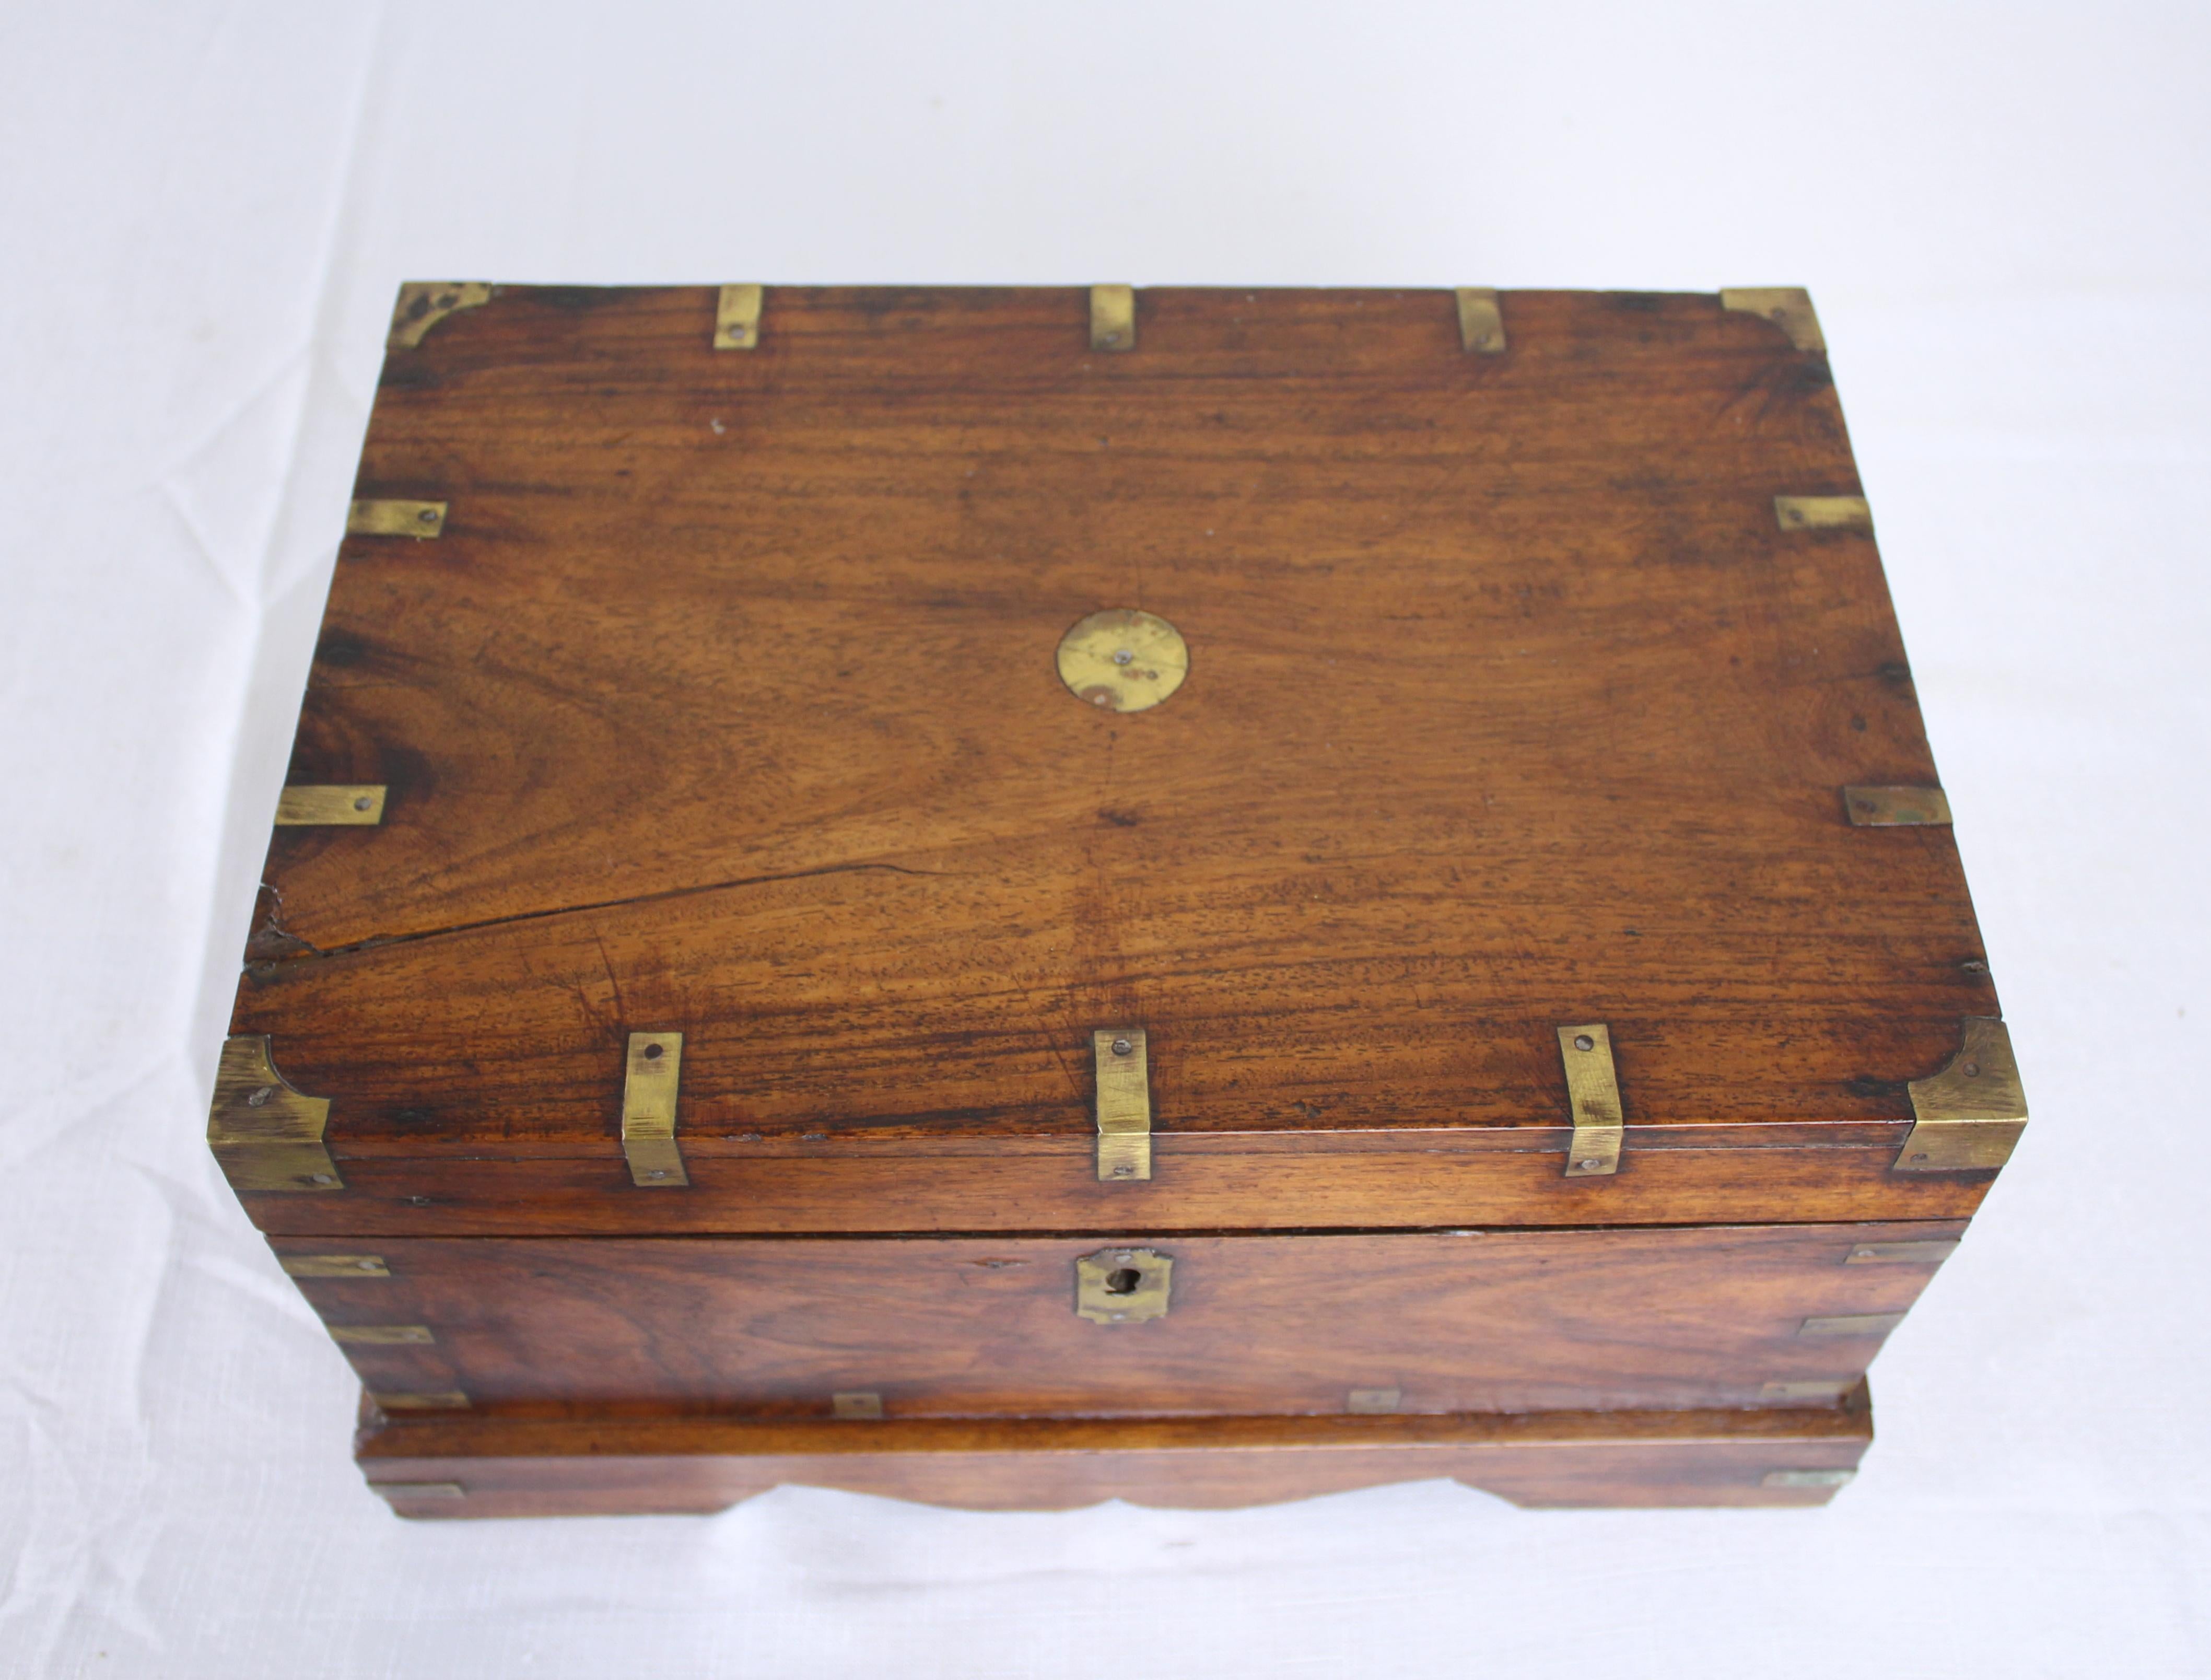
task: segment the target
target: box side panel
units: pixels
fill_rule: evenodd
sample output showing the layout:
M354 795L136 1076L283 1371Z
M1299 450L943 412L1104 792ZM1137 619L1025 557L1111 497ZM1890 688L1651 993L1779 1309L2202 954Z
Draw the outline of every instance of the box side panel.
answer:
M375 1246L380 1272L315 1264L319 1250L294 1240L276 1245L371 1392L390 1404L429 1406L423 1396L464 1396L467 1407L639 1406L754 1418L1330 1414L1364 1410L1436 1415L1832 1403L1851 1388L1963 1228L1947 1224L1730 1229L1161 1239L1112 1234L1045 1239L401 1240Z

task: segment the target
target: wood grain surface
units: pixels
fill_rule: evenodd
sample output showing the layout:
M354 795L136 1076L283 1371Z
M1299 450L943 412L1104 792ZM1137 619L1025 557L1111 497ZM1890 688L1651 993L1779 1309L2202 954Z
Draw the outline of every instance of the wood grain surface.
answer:
M1886 1325L1849 1334L1806 1336L1806 1319L1900 1314L1915 1301L1963 1224L1944 1224L1204 1238L566 1240L397 1240L376 1248L391 1275L299 1280L335 1336L393 1324L421 1327L421 1342L347 1341L343 1348L371 1392L464 1392L472 1404L675 1407L742 1416L830 1417L837 1392L869 1392L890 1416L1330 1414L1347 1410L1352 1392L1393 1391L1392 1409L1430 1414L1768 1405L1776 1383L1854 1386L1881 1344ZM1076 1315L1076 1258L1145 1246L1172 1262L1167 1313L1142 1323L1097 1323ZM1852 1252L1881 1242L1934 1244L1899 1262L1848 1264ZM318 1252L286 1240L280 1255Z
M1560 1127L1566 1113L1555 1024L1609 1022L1631 1137L1624 1184L1571 1204L1571 1222L1789 1216L1754 1193L1766 1159L1669 1209L1633 1128L1894 1127L1910 1116L1903 1085L1949 1059L1963 1016L1998 1011L1949 829L1851 828L1840 788L1936 781L1871 535L1781 530L1772 497L1860 491L1826 360L1708 295L1507 293L1504 355L1463 355L1449 292L1142 291L1137 350L1091 354L1082 290L768 289L758 350L713 352L715 291L507 288L388 359L355 494L448 502L439 539L347 538L305 701L290 780L387 786L379 826L276 830L233 1030L273 1034L277 1065L330 1111L344 1196L254 1199L272 1229L422 1208L502 1230L493 1207L544 1197L555 1229L756 1228L740 1203L819 1230L975 1228L974 1200L855 1154L817 1222L811 1149L897 1146L908 1158L1018 1140L1078 1145L1091 1128L1087 1034L1117 1022L1148 1029L1166 1220L1211 1227L1560 1218L1523 1151L1454 1155L1422 1204L1347 1216L1322 1174L1174 1190L1178 1138ZM1191 675L1166 705L1125 717L1082 706L1054 674L1060 633L1106 605L1158 612L1187 639ZM698 1185L639 1214L615 1146L626 1034L685 1033L679 1136ZM1891 1186L1863 1146L1802 1153L1805 1218L1954 1216L1987 1181ZM1046 1229L1093 1191L1011 1172L991 1190L1050 1201ZM723 1157L743 1163L742 1191L713 1188Z
M874 1422L737 1423L706 1419L512 1419L496 1416L389 1419L370 1413L355 1444L365 1476L401 1515L420 1518L712 1513L786 1482L977 1509L1064 1509L1115 1497L1147 1506L1194 1509L1261 1504L1397 1482L1450 1477L1528 1507L1818 1506L1827 1502L1872 1440L1871 1405L1862 1392L1840 1407L1748 1411L1556 1413L1520 1416L881 1421Z

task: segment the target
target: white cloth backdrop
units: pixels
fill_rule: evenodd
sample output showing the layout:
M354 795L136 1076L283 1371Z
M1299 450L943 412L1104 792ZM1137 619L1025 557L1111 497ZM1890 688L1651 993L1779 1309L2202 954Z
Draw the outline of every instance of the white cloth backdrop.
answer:
M2207 1446L2206 790L2211 392L2211 13L2193 3L1306 3L493 4L269 0L24 0L0 22L0 1671L36 1677L1230 1677L1241 1676L2155 1677L2211 1674L2211 1446ZM2036 1119L1971 1236L1875 1368L1881 1434L1858 1481L1824 1512L1539 1514L1440 1483L1244 1512L975 1515L788 1489L714 1519L408 1525L365 1491L346 1454L355 1385L231 1198L198 1141L245 923L397 280L411 276L585 282L837 281L1813 288Z

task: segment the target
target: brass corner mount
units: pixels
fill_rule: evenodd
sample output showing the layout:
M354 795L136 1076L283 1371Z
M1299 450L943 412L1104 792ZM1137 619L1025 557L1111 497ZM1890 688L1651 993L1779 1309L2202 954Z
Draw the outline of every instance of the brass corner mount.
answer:
M1826 345L1808 292L1802 288L1723 288L1718 294L1723 310L1759 315L1781 328L1793 346L1800 351L1825 354Z
M247 1034L228 1038L221 1054L206 1139L233 1189L239 1192L311 1192L343 1190L344 1186L324 1140L330 1100L306 1095L291 1086L274 1066L268 1035Z
M2006 1025L1996 1017L1970 1016L1962 1020L1960 1048L1941 1071L1908 1084L1916 1121L1893 1165L1897 1172L1920 1173L1994 1170L2007 1163L2027 1122L2027 1107Z
M489 282L439 282L403 283L398 292L387 343L388 350L417 347L431 329L450 314L490 302L494 290Z

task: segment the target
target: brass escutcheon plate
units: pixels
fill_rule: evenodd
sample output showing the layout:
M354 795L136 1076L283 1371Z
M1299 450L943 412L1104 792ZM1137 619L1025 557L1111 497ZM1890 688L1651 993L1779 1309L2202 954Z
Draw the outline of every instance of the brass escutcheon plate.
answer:
M1155 707L1175 693L1188 674L1188 647L1175 626L1152 614L1132 609L1112 609L1093 613L1075 623L1063 636L1057 650L1057 672L1070 692L1087 703L1113 713L1133 713Z

